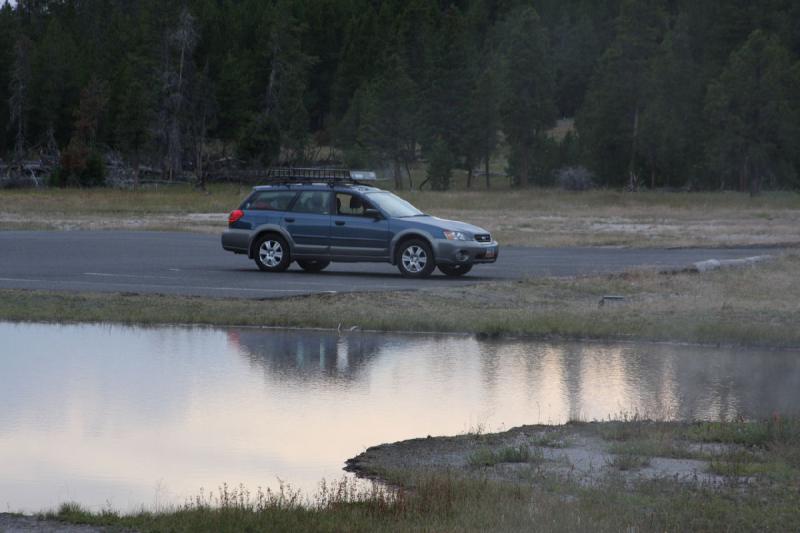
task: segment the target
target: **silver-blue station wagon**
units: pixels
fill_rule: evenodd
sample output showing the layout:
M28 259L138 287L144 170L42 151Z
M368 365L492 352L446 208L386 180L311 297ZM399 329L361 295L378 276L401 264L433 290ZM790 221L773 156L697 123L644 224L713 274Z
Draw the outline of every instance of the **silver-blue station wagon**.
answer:
M386 262L396 265L403 276L420 278L429 276L436 267L446 276L462 276L476 264L496 262L499 248L487 230L466 223L442 219L425 214L403 199L390 192L366 184L376 180L374 172L333 169L274 168L269 170L264 185L257 186L238 208L229 215L229 229L222 234L222 245L225 250L251 257L263 272L280 272L286 270L294 260L304 271L319 272L333 262Z

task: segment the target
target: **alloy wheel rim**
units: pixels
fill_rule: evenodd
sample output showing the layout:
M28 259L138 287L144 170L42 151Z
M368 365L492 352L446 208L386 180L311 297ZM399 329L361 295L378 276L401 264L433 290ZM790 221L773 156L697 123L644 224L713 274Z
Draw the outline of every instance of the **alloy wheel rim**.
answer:
M281 245L279 242L272 240L268 240L261 244L259 251L259 257L262 263L270 267L275 267L281 263L283 255L283 250Z
M423 270L427 262L427 255L424 249L415 245L405 249L402 255L402 262L404 267L408 272L417 273Z

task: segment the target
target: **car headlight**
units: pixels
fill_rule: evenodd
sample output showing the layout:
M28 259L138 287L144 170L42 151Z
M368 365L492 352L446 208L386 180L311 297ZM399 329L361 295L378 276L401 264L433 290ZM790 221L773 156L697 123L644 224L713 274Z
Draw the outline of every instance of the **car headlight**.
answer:
M446 239L451 240L459 240L464 241L468 240L467 236L463 232L457 231L443 231L444 235Z

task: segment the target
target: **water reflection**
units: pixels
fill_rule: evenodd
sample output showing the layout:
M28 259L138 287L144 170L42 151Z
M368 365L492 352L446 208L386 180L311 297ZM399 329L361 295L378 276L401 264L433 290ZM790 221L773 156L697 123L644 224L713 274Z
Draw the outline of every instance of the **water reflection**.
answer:
M343 460L373 444L424 435L453 434L480 427L490 430L526 423L557 423L572 419L600 419L634 413L685 419L717 419L796 411L800 381L798 353L626 344L534 343L521 341L481 342L472 338L258 330L254 329L144 328L92 325L70 326L0 324L0 504L10 509L35 510L70 499L98 507L109 501L118 508L177 502L223 482L275 487L279 478L311 491L321 477L339 478Z

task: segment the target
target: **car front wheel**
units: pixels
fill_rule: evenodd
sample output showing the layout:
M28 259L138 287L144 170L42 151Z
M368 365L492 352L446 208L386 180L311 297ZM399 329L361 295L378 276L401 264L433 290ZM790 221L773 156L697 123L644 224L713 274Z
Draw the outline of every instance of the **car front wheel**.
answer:
M281 272L287 269L291 261L289 248L287 243L282 237L275 235L266 235L259 240L256 245L254 259L260 270L268 272Z
M450 265L442 264L437 266L441 272L447 276L451 277L455 277L462 276L466 274L472 269L472 265L468 264L458 264Z
M429 276L436 267L431 247L427 242L416 239L412 239L401 244L397 252L397 265L400 272L404 277L419 278L423 278Z

